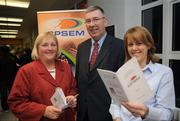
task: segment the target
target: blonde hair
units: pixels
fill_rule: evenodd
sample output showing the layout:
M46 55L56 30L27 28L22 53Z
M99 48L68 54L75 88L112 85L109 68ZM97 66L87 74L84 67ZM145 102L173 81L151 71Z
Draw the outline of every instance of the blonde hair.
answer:
M38 36L35 41L33 49L31 55L32 59L35 60L39 59L38 49L40 44L46 39L52 39L56 42L57 48L57 58L61 53L60 49L58 45L58 40L56 36L54 35L52 31L49 31L44 33L38 35Z
M129 38L130 40L130 38L134 40L135 41L139 41L146 45L148 47L149 47L147 56L147 60L146 64L147 63L150 61L152 61L154 63L159 61L159 56L158 58L155 54L156 48L154 44L154 40L152 36L148 30L144 27L140 26L136 26L131 28L125 33L124 38L125 53L126 59L124 60L128 61L131 58L128 52L127 47L127 42Z

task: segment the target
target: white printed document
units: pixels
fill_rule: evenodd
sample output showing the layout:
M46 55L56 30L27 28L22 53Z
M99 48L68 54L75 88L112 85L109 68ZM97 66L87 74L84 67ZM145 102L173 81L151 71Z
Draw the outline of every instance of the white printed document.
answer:
M117 72L113 72L108 70L98 69L97 70L106 87L107 90L111 97L115 102L120 103L123 101L129 101L138 102L142 102L142 103L149 99L153 96L153 93L150 88L146 81L141 68L140 67L135 57L131 59L122 66L121 66Z
M54 106L58 108L64 109L68 107L68 102L67 104L66 100L63 90L59 87L57 87L54 94L53 95L50 100L51 100L51 101L53 105Z

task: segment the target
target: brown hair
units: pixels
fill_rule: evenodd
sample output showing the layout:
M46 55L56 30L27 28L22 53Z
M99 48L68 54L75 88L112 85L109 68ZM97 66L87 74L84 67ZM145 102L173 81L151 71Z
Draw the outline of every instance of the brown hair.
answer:
M144 27L140 26L137 26L133 27L128 30L127 31L124 36L125 53L126 57L126 61L127 61L131 58L127 50L127 42L129 38L133 39L135 41L140 41L148 47L149 47L148 53L147 56L147 60L146 64L147 63L150 61L152 61L154 63L159 61L159 57L158 57L155 55L156 47L155 47L153 38L149 31Z

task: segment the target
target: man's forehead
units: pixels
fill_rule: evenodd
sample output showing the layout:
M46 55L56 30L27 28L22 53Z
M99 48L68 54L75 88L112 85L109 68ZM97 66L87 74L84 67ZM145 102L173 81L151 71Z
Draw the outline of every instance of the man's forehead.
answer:
M103 15L101 11L99 10L93 10L95 11L91 11L85 14L85 18L89 18L98 17L102 17Z

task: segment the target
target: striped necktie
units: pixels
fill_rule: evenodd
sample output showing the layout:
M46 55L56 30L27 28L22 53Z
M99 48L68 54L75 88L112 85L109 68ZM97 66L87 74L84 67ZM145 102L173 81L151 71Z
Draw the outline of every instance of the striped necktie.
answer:
M91 70L96 60L98 53L99 46L98 42L94 42L93 47L94 45L94 49L93 49L90 61L90 70Z

